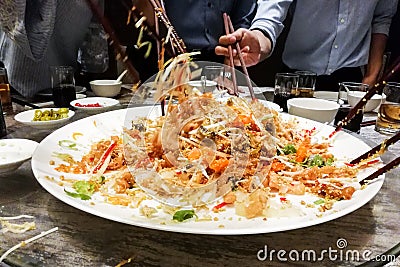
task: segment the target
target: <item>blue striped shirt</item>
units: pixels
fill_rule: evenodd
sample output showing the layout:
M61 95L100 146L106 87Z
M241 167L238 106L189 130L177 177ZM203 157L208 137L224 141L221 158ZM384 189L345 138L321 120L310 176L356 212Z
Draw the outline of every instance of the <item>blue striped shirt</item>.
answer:
M296 6L290 30L285 45L283 56L284 63L291 68L312 71L318 74L330 74L336 70L345 67L358 67L368 63L369 51L372 33L380 33L388 35L391 20L396 11L398 0L298 0ZM287 0L259 0L259 8L251 28L259 28L265 30L270 36L274 44L283 28L282 23L285 17L289 6L293 1Z

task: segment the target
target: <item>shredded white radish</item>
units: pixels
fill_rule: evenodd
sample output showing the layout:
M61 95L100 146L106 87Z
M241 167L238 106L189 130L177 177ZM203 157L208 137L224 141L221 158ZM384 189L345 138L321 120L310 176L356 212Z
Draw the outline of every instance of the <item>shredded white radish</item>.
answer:
M10 232L18 234L24 233L30 230L32 230L36 229L36 225L35 222L25 222L21 224L17 224L11 223L7 221L2 221L1 223L2 227L2 231L3 233Z
M40 234L26 240L21 242L18 244L12 247L3 254L0 258L0 263L11 253L19 248L24 246L27 244L43 237L58 230L58 226L47 231L40 233Z
M20 216L4 217L0 217L0 221L3 220L8 220L6 221L12 220L16 220L24 218L32 219L36 217L29 215L18 215Z

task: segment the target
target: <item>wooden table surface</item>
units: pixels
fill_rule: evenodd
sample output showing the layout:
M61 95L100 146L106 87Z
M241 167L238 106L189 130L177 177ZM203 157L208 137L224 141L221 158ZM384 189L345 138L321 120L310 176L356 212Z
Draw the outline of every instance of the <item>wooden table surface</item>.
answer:
M312 261L281 261L275 253L272 259L259 260L264 250L283 250L288 253L293 250L300 252L312 250L320 254L323 250L336 249L338 240L347 242L346 251L370 252L369 256L373 257L385 252L400 242L400 183L396 180L400 175L400 169L395 169L388 173L382 188L372 200L362 207L347 215L325 223L295 230L275 233L233 236L201 235L177 233L154 230L127 225L97 217L74 208L58 200L40 186L33 175L29 160L15 172L0 174L0 217L22 214L34 215L37 229L24 234L0 233L0 254L24 239L54 227L60 227L57 232L17 250L8 256L5 263L12 266L115 266L125 259L132 258L132 261L123 266L309 266ZM8 129L8 138L28 138L39 142L50 133L44 130L37 130L23 126L13 120L13 113L9 112L6 118ZM335 254L330 257L326 253L322 260L317 260L317 266L352 266L360 264L365 261L347 261L346 257ZM374 132L374 126L362 127L359 137L371 146L389 137ZM385 156L384 161L400 154L400 144L395 144ZM387 266L400 266L400 258L391 263ZM371 113L364 116L366 120L376 117L376 114ZM73 120L85 117L79 110Z

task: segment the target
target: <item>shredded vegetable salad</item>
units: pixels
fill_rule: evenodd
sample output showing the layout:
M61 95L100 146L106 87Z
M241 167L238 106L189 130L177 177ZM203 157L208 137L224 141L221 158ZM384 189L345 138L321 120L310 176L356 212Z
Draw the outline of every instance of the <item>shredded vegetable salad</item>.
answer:
M247 102L233 98L225 102L224 107L236 114L230 120L216 115L200 118L190 115L190 120L180 119L185 122L173 130L172 125L176 126L177 118L173 113L174 107L170 106L169 117L162 116L155 118L138 118L132 121L132 127L119 135L92 144L89 152L79 159L74 159L65 155L57 156L65 162L53 167L62 174L62 185L67 195L84 200L90 200L94 194L101 194L107 203L138 208L143 217L150 218L157 212L156 208L141 205L144 200L161 195L161 202L171 196L175 196L205 200L204 203L195 202L194 208L208 203L210 213L220 213L228 209L235 209L237 215L249 218L268 216L270 208L269 199L278 197L283 207L289 204L288 195L300 195L311 194L319 199L312 204L321 211L330 210L336 201L351 199L354 192L361 188L357 180L358 171L364 166L339 163L330 150L332 143L329 138L316 139L317 129L300 129L295 119L284 122L278 113L263 106L257 102ZM182 221L194 217L192 209L174 207L180 213L171 215L177 221ZM67 178L69 174L86 174L88 179L83 181ZM215 104L208 95L203 95L199 101L210 101L207 105L210 109ZM176 188L190 189L191 194L181 194ZM200 194L207 194L218 200L213 203ZM153 196L143 189L143 185L152 190ZM136 180L146 178L139 188ZM59 142L64 146L75 146L66 142ZM172 120L176 123L168 125L167 120ZM368 166L379 163L379 161L372 161ZM236 135L236 130L240 130L241 136ZM247 110L252 105L252 114ZM187 109L183 114L190 114Z
M288 196L313 196L315 200L312 204L301 201L302 205L324 212L333 208L336 202L350 200L356 191L362 189L356 178L360 170L381 162L371 160L369 164L350 165L338 160L332 152L335 137L320 137L318 128L302 129L295 118L286 120L277 112L264 106L261 102L234 97L226 99L215 99L211 93L203 94L184 83L191 71L175 63L158 76L161 82L157 83L157 99L167 99L166 114L159 116L133 117L131 127L125 128L123 132L93 143L88 151L80 158L61 153L53 155L64 163L49 162L60 174L59 184L68 196L87 201L97 196L109 204L126 206L139 210L142 217L151 219L160 211L171 215L171 220L178 222L189 220L202 221L195 210L204 209L211 214L222 213L233 209L236 215L249 219L260 217L286 216L288 212L300 216L299 209L293 208ZM60 141L59 145L68 150L78 149L73 142ZM83 174L86 179L74 179L68 174ZM160 205L149 206L147 201L155 198ZM166 84L171 85L169 91L160 88Z

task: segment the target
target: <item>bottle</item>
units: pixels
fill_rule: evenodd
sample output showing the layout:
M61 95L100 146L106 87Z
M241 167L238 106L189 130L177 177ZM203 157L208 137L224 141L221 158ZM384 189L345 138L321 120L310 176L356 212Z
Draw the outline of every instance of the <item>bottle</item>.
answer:
M10 88L7 76L6 68L0 67L0 100L2 104L4 111L6 111L10 108L12 109L11 97L10 92Z

